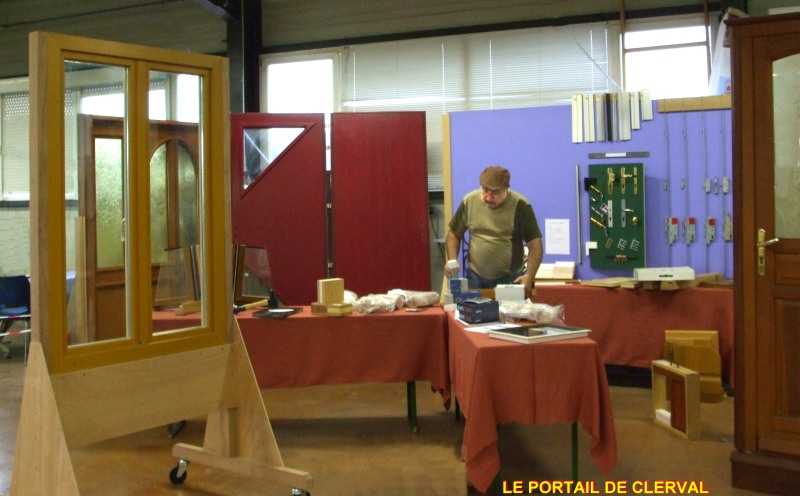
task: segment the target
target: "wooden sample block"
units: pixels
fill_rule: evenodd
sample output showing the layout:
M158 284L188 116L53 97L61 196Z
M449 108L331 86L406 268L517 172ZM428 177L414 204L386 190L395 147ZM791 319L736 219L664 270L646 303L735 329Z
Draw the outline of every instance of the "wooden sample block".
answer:
M721 401L724 396L721 379L721 358L719 352L719 339L717 330L666 330L665 335L665 343L662 357L669 361L698 372L700 376L700 384L701 402L714 403Z
M330 279L321 279L317 281L317 302L325 305L343 303L344 299L344 280L341 278L332 278Z
M669 362L665 360L654 360L651 365L654 420L655 422L688 439L698 439L701 435L699 374L695 371Z

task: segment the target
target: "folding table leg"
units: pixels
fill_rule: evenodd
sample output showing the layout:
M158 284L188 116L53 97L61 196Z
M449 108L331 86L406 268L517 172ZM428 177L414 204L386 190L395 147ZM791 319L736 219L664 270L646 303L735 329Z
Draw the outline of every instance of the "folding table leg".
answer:
M417 432L417 419L416 396L416 389L414 381L407 381L407 399L408 421L411 427L413 432Z
M578 480L578 426L577 422L573 422L571 427L572 441L572 480L577 482Z

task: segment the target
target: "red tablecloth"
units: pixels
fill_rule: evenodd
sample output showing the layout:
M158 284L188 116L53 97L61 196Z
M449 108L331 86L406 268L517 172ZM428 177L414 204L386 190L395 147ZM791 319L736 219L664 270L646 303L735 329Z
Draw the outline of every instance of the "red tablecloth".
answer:
M434 391L442 395L445 405L449 407L450 389L448 361L446 318L441 307L433 307L421 312L396 311L389 313L334 317L313 315L307 306L303 311L284 319L257 318L249 311L238 314L237 318L258 383L261 388L276 387L292 387L331 384L404 382L422 380L429 380Z
M604 363L609 364L650 368L652 360L662 358L665 330L717 330L719 335L722 374L733 387L734 380L733 339L733 291L725 288L689 288L672 291L595 287L576 285L537 285L534 302L564 306L564 321L569 325L586 327L592 329L591 338L599 344Z
M445 407L449 408L450 394L446 316L442 308L437 306L418 312L397 311L385 313L337 317L313 315L307 306L300 312L283 319L253 317L253 310L237 314L237 320L260 388L277 387L294 387L333 384L408 382L420 380L430 381L432 390L441 394ZM176 317L173 311L154 311L153 316L154 331L164 331L197 325L199 313Z
M468 479L478 490L485 492L500 470L497 425L512 422L543 424L559 422L579 422L592 439L590 453L603 472L609 473L617 462L617 450L614 421L604 364L597 344L590 337L529 345L494 339L485 334L466 331L463 325L449 314L448 321L450 340L450 371L453 390L466 418L461 455L465 462Z

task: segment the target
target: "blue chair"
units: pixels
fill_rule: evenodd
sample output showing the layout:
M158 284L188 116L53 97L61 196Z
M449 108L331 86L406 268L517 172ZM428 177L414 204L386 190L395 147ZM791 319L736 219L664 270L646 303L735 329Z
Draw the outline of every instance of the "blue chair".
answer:
M28 277L24 275L18 276L0 276L0 350L4 353L6 358L10 358L10 349L1 342L8 332L8 330L15 321L24 321L28 323L28 327L30 327L30 283ZM27 345L27 335L25 341Z

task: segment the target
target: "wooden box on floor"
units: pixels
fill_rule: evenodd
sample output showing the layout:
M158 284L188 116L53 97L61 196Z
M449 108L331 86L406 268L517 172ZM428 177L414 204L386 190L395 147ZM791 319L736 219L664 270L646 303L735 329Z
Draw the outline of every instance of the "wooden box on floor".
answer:
M697 439L701 436L699 374L695 371L664 360L656 360L652 362L652 377L653 411L655 422L688 439Z

